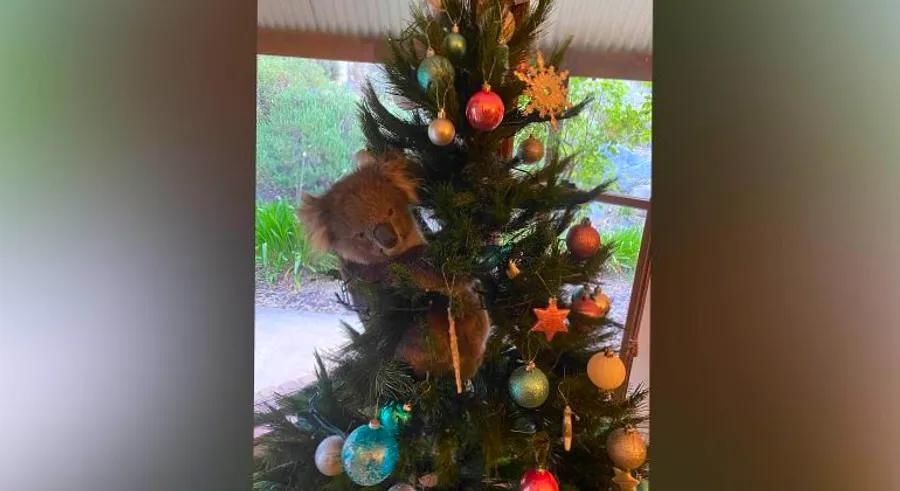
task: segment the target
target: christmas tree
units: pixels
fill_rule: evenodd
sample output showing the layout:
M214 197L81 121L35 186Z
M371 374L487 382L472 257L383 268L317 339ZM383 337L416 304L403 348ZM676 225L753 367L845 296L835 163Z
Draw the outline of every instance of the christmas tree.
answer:
M601 244L599 233L579 217L579 211L603 192L608 184L582 191L565 178L578 158L544 150L544 143L529 134L538 126L550 126L550 140L559 122L576 116L588 101L568 102L565 71L559 71L566 45L545 56L535 46L553 0L518 1L484 0L430 0L428 9L413 8L411 24L389 43L391 56L383 66L389 94L379 94L368 84L358 113L368 148L358 155L359 167L321 196L306 196L301 216L318 246L337 252L347 293L344 302L359 314L362 329L344 326L350 340L344 349L318 361L318 382L295 394L285 395L256 418L269 432L258 439L255 489L276 490L364 489L553 490L633 489L647 470L645 441L633 428L644 420L645 389L624 393L625 366L614 353L617 325L605 317L609 302L590 293L614 244ZM385 106L388 96L406 110L404 115Z

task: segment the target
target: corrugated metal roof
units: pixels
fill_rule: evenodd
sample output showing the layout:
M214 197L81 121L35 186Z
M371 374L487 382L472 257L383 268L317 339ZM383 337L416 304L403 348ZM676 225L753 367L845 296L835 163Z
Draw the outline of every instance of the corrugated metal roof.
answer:
M648 56L652 55L652 0L558 0L551 17L543 44L554 45L570 35L574 37L572 48L581 51L608 54L630 54ZM361 37L381 37L398 32L405 26L409 15L410 0L258 0L258 24L260 28L283 31L310 32Z

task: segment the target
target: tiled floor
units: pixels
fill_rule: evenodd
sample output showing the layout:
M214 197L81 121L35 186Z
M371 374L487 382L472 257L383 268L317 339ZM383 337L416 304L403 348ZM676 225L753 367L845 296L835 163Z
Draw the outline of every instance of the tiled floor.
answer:
M275 308L257 307L256 311L255 342L255 374L254 381L255 401L259 403L269 399L276 393L286 393L294 391L315 379L315 363L313 354L315 350L323 353L338 347L347 340L339 323L343 320L353 325L359 325L355 316L305 312Z

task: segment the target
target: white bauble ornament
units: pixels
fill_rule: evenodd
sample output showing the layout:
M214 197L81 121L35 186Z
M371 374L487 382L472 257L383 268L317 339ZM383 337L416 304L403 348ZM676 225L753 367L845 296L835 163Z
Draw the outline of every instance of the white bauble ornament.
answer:
M605 391L611 391L616 389L624 383L626 376L626 369L624 364L621 359L610 350L603 352L597 353L590 358L587 367L587 374L593 384Z
M396 483L387 490L390 491L416 491L414 486L411 485L407 483Z
M341 452L344 440L341 436L333 435L322 440L317 447L315 453L315 464L318 470L323 474L330 477L337 476L343 472L341 457Z

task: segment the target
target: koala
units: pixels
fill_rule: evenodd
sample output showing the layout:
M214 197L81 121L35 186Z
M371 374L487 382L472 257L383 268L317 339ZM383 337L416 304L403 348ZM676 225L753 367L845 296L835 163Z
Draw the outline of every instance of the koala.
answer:
M356 307L366 306L362 296L354 293L354 282L361 281L384 288L397 280L391 272L391 264L403 264L410 273L412 282L421 290L441 294L431 305L427 315L427 329L417 325L400 326L404 331L395 355L409 364L417 375L450 373L453 369L449 346L447 307L451 296L457 304L453 308L460 355L461 374L464 379L471 378L481 365L490 328L490 320L471 281L456 281L450 286L437 271L422 260L426 242L412 214L411 207L418 202L416 183L408 176L405 158L398 154L389 154L380 159L362 163L358 169L334 183L328 191L319 197L304 195L299 215L309 232L313 246L321 250L333 250L341 260L341 270Z

